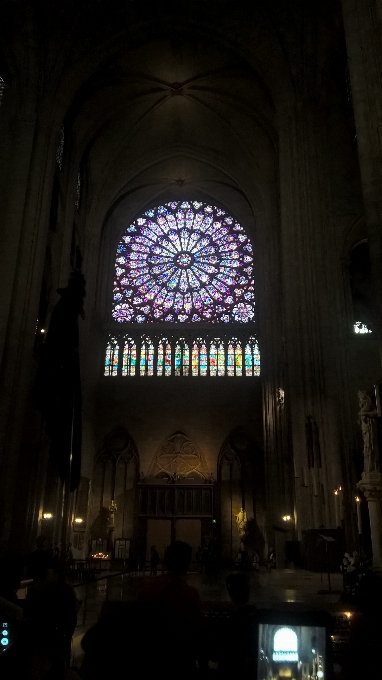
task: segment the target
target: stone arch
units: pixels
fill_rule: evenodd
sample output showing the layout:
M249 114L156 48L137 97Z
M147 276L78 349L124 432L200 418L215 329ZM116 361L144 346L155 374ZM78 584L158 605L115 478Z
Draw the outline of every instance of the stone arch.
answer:
M208 472L204 457L194 442L182 431L178 430L171 435L163 442L154 456L149 473L149 477L154 478L182 482L205 482L208 478Z
M116 427L105 438L102 446L96 458L95 463L92 487L92 517L90 533L91 542L102 540L98 547L102 547L102 551L113 551L115 539L133 539L135 532L137 493L137 486L139 471L139 458L136 445L126 429L122 427Z
M241 545L247 549L250 555L255 551L262 557L264 546L264 529L263 524L264 502L260 489L264 487L263 456L251 435L244 428L237 426L228 436L223 443L218 456L217 473L217 513L219 517L219 536L223 560L234 560Z

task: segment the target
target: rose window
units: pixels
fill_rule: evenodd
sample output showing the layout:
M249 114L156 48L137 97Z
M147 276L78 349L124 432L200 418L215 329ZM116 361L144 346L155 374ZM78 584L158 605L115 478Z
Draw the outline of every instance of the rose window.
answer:
M119 322L136 323L166 322L184 323L203 322L226 323L232 322L247 323L253 321L255 313L252 245L242 226L231 216L221 209L199 202L173 202L148 210L129 226L118 245L115 266L113 318Z

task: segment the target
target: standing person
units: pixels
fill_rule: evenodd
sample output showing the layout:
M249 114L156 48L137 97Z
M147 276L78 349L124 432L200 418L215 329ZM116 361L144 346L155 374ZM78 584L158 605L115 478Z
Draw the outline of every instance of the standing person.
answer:
M157 570L158 564L160 560L159 554L156 549L156 545L152 545L150 551L151 549L150 566L150 576L157 576Z
M168 573L153 579L138 595L138 602L143 606L151 605L156 609L159 627L166 625L168 633L168 639L172 639L172 652L167 661L166 676L167 680L180 677L184 680L192 680L197 674L197 660L201 669L205 663L204 646L204 621L200 597L197 589L187 584L187 573L192 557L192 547L183 541L175 541L166 549L163 561Z

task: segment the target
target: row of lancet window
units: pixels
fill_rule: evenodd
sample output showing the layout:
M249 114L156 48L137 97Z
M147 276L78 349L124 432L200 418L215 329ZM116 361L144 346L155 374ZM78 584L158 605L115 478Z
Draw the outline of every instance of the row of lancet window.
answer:
M257 340L253 336L242 342L235 337L228 340L214 339L206 342L203 338L197 338L194 342L189 342L183 338L176 340L163 338L159 340L152 340L146 337L135 339L128 336L122 337L109 336L105 355L104 376L205 376L260 376L260 355Z

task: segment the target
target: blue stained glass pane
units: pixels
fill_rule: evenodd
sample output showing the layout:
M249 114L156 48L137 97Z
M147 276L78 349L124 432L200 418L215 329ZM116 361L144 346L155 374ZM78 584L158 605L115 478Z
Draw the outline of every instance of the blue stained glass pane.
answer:
M210 376L216 376L217 374L217 350L216 345L215 343L211 343L210 348L210 359L209 363L210 367Z
M201 346L200 351L200 375L202 376L206 376L207 374L207 348L204 342Z
M113 317L119 322L131 322L144 323L158 321L195 322L200 320L248 323L254 320L254 299L252 275L252 247L241 225L219 208L199 202L173 202L149 210L128 227L117 247L115 266L115 286L113 292Z

